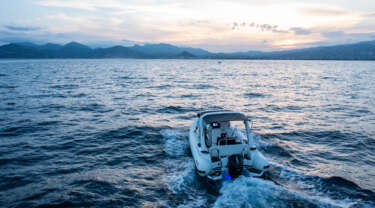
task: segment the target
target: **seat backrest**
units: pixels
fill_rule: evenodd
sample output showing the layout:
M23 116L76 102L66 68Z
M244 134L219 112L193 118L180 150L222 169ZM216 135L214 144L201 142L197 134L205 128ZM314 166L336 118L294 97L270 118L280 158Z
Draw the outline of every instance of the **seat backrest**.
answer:
M217 144L217 141L218 139L221 135L221 129L219 128L213 128L212 130L211 128L211 133L210 137L211 135L212 144Z
M222 133L224 133L229 137L233 137L233 130L231 126L229 121L225 121L227 122L222 122L221 125Z

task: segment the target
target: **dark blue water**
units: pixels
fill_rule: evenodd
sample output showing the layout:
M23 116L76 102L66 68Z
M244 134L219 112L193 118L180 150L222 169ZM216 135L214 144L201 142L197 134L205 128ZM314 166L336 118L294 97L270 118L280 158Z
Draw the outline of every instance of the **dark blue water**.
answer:
M297 61L225 61L221 64L214 60L107 60L1 60L0 66L0 207L7 207L340 207L375 207L375 62ZM243 177L217 184L211 184L195 175L187 141L188 129L198 111L206 109L230 109L246 113L254 119L258 146L271 162L270 180Z

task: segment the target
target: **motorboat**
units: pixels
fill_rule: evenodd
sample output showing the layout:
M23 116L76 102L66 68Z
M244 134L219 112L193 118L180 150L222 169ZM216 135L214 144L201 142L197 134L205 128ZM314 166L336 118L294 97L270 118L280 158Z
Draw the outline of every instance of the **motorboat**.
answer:
M270 166L267 160L257 148L254 139L255 136L252 132L252 127L249 118L242 113L230 111L205 111L197 114L197 117L190 128L189 137L190 148L193 156L197 173L201 176L214 180L228 179L237 177L245 172L251 176L261 177Z

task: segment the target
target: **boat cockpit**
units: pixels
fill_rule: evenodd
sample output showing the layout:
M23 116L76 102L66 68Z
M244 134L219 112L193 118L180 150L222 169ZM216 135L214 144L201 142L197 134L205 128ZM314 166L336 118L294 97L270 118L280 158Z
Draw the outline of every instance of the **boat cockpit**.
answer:
M241 144L244 142L243 139L238 136L240 133L238 129L233 126L231 126L231 122L229 121L225 121L221 122L213 122L209 124L205 125L203 129L204 139L206 147L209 148L214 145L214 146L231 145L237 144Z

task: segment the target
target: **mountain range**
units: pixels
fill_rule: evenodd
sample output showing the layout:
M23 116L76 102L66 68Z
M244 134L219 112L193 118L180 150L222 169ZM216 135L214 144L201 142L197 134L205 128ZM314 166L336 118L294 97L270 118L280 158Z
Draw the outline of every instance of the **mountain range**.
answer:
M155 44L136 45L128 47L122 46L116 46L105 48L92 48L77 42L72 42L62 45L51 43L40 45L28 42L18 43L12 43L0 46L0 58L43 58L41 59L50 58L114 58L165 59L173 58L178 59L271 59L294 60L375 60L375 41L367 41L349 44L330 46L306 48L302 49L288 50L268 52L254 51L227 53L214 53L203 49L187 47L180 47L165 43Z

